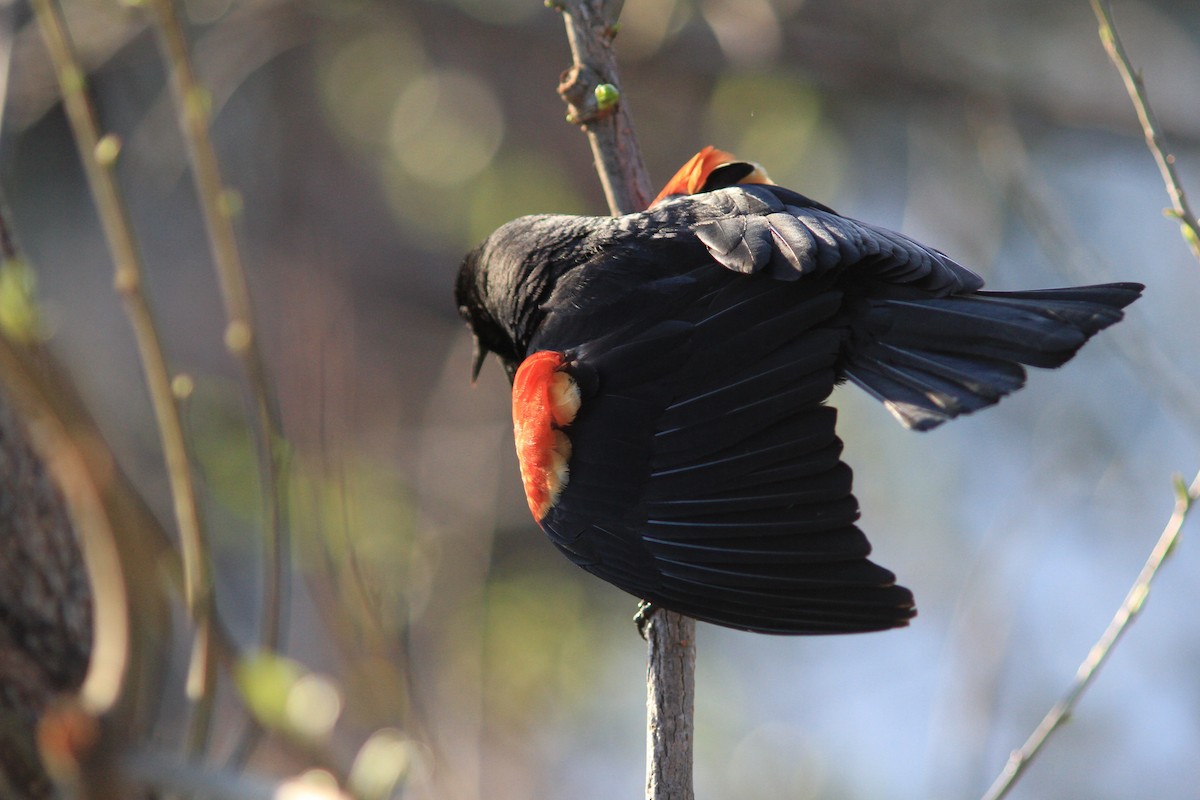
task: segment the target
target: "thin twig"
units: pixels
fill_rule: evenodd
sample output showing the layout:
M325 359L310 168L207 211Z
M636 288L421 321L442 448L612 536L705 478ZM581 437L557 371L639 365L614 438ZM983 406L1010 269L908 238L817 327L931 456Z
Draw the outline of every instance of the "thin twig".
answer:
M579 124L586 130L611 213L618 215L643 210L653 196L626 102L620 100L616 60L612 45L622 0L571 0L561 5L574 64L565 74L559 90L569 107L568 120ZM646 795L649 800L691 800L694 795L692 773L693 761L695 642L695 620L661 609L652 615L645 629L648 649L647 702L647 774ZM603 84L610 85L609 103L600 103L596 89Z
M34 0L34 10L57 74L69 120L114 263L116 288L121 297L135 337L159 431L182 548L186 606L196 628L192 663L199 671L200 694L192 696L196 735L206 739L212 711L212 627L213 607L211 567L199 511L188 448L179 411L171 389L171 378L158 330L142 286L142 264L114 171L120 144L115 135L100 136L99 125L86 91L86 79L61 15L53 0Z
M152 4L158 23L156 29L161 50L171 75L171 86L209 240L227 320L224 341L227 350L240 363L245 376L263 498L264 529L262 620L258 642L263 649L274 652L282 649L286 635L285 610L288 604L287 481L286 457L279 417L262 353L256 341L251 299L232 221L240 204L238 195L224 185L208 128L211 104L209 92L196 81L186 37L173 0L155 0ZM254 743L258 728L250 727L234 751L233 763L243 763ZM194 749L201 743L193 738Z
M1002 800L1050 737L1071 715L1080 697L1091 683L1134 618L1141 612L1153 581L1164 561L1174 550L1191 507L1200 496L1200 472L1188 487L1177 479L1175 506L1171 517L1121 606L1102 635L1082 662L1068 691L1050 710L1023 745L1011 754L1004 768L983 797L983 800Z
M251 397L264 494L266 523L265 556L268 568L265 580L261 645L268 650L280 650L286 634L283 611L287 604L286 478L285 455L278 413L264 360L256 339L251 297L232 222L240 204L237 193L224 185L209 131L210 94L196 80L182 26L173 0L154 0L161 46L171 73L173 91L179 114L179 123L187 145L227 317L224 341L229 352L242 364Z
M1177 217L1181 225L1181 231L1194 256L1200 261L1200 222L1190 207L1175 166L1175 157L1167 149L1160 124L1150 104L1144 82L1139 71L1133 67L1117 29L1108 0L1089 0L1100 25L1099 36L1108 54L1121 76L1139 117L1147 144L1157 163L1172 204L1171 216Z

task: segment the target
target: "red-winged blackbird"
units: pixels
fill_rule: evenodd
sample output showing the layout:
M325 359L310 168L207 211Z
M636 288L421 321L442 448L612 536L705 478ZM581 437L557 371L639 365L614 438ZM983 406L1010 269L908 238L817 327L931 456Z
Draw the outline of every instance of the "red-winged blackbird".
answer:
M476 338L475 375L489 351L498 355L513 383L514 431L525 493L536 521L565 556L593 574L653 604L717 624L760 632L802 634L870 631L905 625L915 612L911 592L894 584L894 574L867 559L871 546L855 524L860 514L835 430L836 410L823 404L835 384L848 379L878 399L906 427L924 430L996 402L1025 383L1025 366L1060 367L1093 334L1119 320L1144 287L1134 282L1019 292L980 292L983 280L942 253L893 231L840 216L833 209L769 182L761 168L708 148L683 167L649 211L617 217L534 215L501 226L464 259L457 281L456 300Z

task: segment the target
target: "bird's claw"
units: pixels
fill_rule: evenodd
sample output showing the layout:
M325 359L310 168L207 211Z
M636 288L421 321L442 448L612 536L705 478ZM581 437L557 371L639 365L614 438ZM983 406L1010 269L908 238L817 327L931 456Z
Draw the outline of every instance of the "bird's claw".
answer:
M647 628L652 617L659 608L649 601L644 600L639 603L637 612L633 618L642 639L646 641L648 637Z

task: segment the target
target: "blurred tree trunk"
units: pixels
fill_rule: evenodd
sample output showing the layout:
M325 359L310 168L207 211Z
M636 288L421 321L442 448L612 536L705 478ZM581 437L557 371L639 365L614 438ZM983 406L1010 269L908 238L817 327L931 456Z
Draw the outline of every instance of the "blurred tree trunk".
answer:
M49 472L32 449L22 424L5 397L0 394L0 797L49 798L54 791L36 750L36 728L39 717L55 696L76 692L86 675L92 636L92 609L86 569L63 499Z

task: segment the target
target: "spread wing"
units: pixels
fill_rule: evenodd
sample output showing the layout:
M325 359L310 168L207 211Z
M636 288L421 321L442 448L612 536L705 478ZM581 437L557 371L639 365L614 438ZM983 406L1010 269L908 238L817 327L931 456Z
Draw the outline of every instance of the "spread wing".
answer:
M869 561L870 545L854 523L859 516L849 469L840 459L841 443L835 433L836 411L821 404L834 386L845 329L836 322L842 293L802 282L781 283L767 275L733 276L714 263L675 279L674 308L653 324L619 326L607 335L566 351L567 368L580 386L581 401L573 421L562 430L570 440L569 480L539 523L558 547L580 566L640 597L696 618L736 628L776 633L830 633L875 630L902 625L914 614L911 593L895 585L893 574Z
M1025 365L1046 368L1062 366L1093 335L1123 318L1122 309L1140 296L1141 284L1124 283L1019 292L987 292L979 277L944 254L896 232L845 217L792 191L774 186L740 186L685 199L703 208L694 231L712 258L733 271L752 274L765 271L782 281L824 278L836 281L852 298L848 305L854 340L845 352L844 375L876 398L906 427L924 430L988 406L1025 384Z

